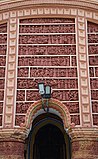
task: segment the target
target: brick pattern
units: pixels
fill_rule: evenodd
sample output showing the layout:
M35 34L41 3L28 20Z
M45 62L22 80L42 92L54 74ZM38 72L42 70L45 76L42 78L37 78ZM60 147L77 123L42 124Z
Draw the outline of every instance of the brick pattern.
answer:
M92 108L93 118L93 124L98 126L98 38L97 40L98 34L98 24L92 23L93 22L88 22L88 47L89 63L89 69L90 79L91 95Z
M8 158L13 159L24 159L24 143L15 141L14 143L14 141L10 141L12 139L9 139L9 141L2 141L0 143L0 158L5 159L10 159Z
M4 94L5 80L5 74L6 60L7 45L7 25L5 22L4 24L0 24L0 126L2 126L2 122L3 108L4 98Z
M87 158L91 159L96 158L97 159L98 155L98 142L97 141L89 140L85 139L87 140L81 140L84 138L81 139L80 137L80 141L73 141L72 144L72 158L75 159L83 159Z
M76 52L75 23L74 19L69 19L57 18L44 19L46 18L40 19L35 19L37 18L33 19L26 19L20 20L19 29L19 40L18 61L17 84L17 90L16 117L16 125L20 125L20 124L22 120L23 123L25 114L31 103L40 99L41 98L38 92L38 83L41 82L51 85L52 89L53 89L52 96L52 97L57 99L61 101L66 105L67 105L73 120L78 126L80 123L79 113L78 90L77 67ZM74 108L73 111L71 110L71 106L75 107Z

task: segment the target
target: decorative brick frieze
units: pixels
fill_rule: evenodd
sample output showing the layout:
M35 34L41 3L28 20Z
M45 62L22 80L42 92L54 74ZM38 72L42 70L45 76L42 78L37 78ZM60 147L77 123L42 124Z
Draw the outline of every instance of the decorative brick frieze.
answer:
M98 45L88 45L89 55L97 55L98 53Z
M30 77L77 77L77 69L75 68L59 68L61 69L55 68L41 68L35 69L37 68L31 68L30 71Z
M47 84L51 85L52 89L77 89L78 87L78 80L77 79L73 80L75 79L46 79L45 82L46 85L49 85ZM18 79L17 82L17 88L20 89L38 89L38 83L42 82L42 80L40 79L34 79L36 80L32 79Z
M73 102L69 103L71 102L68 102L64 103L65 105L68 109L71 114L78 113L79 113L79 103L77 102ZM74 118L74 117L73 116L73 118Z
M3 102L0 102L0 114L4 113L3 112Z
M0 77L5 77L5 68L1 68L0 66Z
M18 58L18 62L19 66L40 66L38 65L43 66L58 66L56 65L61 66L70 66L70 56L66 56L68 57L20 57ZM72 66L76 66L76 57L72 57Z
M68 101L78 101L78 91L76 90L70 90L66 91L67 90L63 91L54 91L52 95L53 97L54 98L55 98L61 101L61 100Z
M89 68L90 78L91 94L92 109L93 115L93 124L98 126L97 117L98 119L98 112L96 108L98 99L97 97L98 95L98 89L97 91L98 87L98 55L97 57L98 53L98 43L97 45L98 24L90 22L86 23L88 24L88 47L89 63Z
M69 35L41 35L43 36L39 35L20 35L19 39L19 43L22 44L59 44L57 43L62 44L75 44L75 35L71 34Z
M19 68L18 71L18 77L28 77L29 75L29 68Z
M71 122L74 123L76 124L74 125L80 125L80 116L78 115L74 115L72 116L71 117Z
M15 100L20 101L25 101L25 90L18 90L17 93L17 99Z
M92 65L97 66L98 64L98 56L90 56L89 59L89 65L94 66Z
M29 56L32 55L76 55L76 46L75 45L63 46L57 46L59 45L55 46L51 45L52 46L46 45L48 46L29 46L25 45L27 46L21 45L20 44L18 54L24 56L24 55L28 55L28 51L29 52Z
M38 84L39 82L43 82L46 84L50 84L53 90L52 97L58 99L62 101L70 102L78 101L78 88L77 69L76 48L75 21L74 19L54 18L42 18L36 19L38 18L30 19L21 19L19 25L19 38L18 61L18 72L17 77L18 75L17 84L17 95L18 107L16 104L16 109L20 110L19 109L19 107L23 108L24 103L39 100L40 96L38 92ZM30 14L29 9L27 12L25 9L24 13L22 11L21 14L29 14ZM31 10L31 14L36 14L36 10ZM25 110L21 111L20 115L27 111L27 107ZM79 105L77 105L78 115L79 117ZM69 11L70 10L66 10L67 15ZM76 13L72 9L71 13L72 12ZM74 110L75 114L77 114L77 110L76 113L74 108ZM23 105L19 106L19 104L20 103ZM60 12L61 15L61 9L59 12ZM16 114L18 115L18 111Z
M96 114L93 114L93 124L97 126L98 126L98 113L96 111Z
M0 89L4 89L5 79L0 79Z
M42 25L42 26L37 25L32 27L32 24L31 26L29 25L20 25L19 32L22 33L75 33L75 29L74 24L66 24L62 25L56 25L58 26L54 25L48 25L50 26L46 25Z
M96 67L95 70L95 76L98 77L98 67Z
M0 55L6 55L7 47L7 45L4 45L4 44L0 46Z
M27 111L30 106L31 106L32 102L23 102L25 103L21 102L23 103L20 102L18 103L16 103L16 113L18 114L22 114L22 113L26 114Z
M7 35L3 34L0 34L0 44L6 44L7 42Z
M93 101L92 104L92 112L94 113L98 113L98 101Z
M4 95L4 90L0 90L0 101L3 101Z
M20 126L22 122L23 124L25 121L25 115L16 115L15 121L15 125Z
M51 23L58 23L60 25L59 23L75 23L75 20L70 18L69 19L67 18L63 19L65 18L30 18L28 19L20 19L20 23L26 24L27 23L33 23L31 24L35 23L39 23L37 24L42 23L50 23L51 26Z
M89 70L90 77L94 77L94 68L92 67L90 67Z
M0 126L2 126L2 115L0 115Z
M92 34L93 35L88 34L88 43L98 43L98 35Z
M91 90L92 89L98 89L98 79L96 78L97 79L92 78L90 81ZM92 77L91 75L90 77Z
M92 100L98 100L98 90L92 90L91 92Z

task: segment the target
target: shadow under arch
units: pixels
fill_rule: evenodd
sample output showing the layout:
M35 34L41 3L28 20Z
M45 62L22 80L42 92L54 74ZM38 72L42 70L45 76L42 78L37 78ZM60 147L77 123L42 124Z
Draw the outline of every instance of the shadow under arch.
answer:
M35 142L37 133L46 126L49 126L49 124L53 125L53 126L58 128L62 134L64 139L64 142L66 146L67 147L63 149L67 149L63 151L65 156L67 156L62 159L71 159L71 140L69 136L66 132L64 128L63 122L61 118L58 116L54 114L50 113L43 113L45 114L41 114L36 117L33 121L31 130L27 139L28 150L26 151L28 151L27 154L26 159L37 159L34 156L35 152L34 151L35 144L34 144Z
M49 108L50 110L54 110L55 111L53 112L57 112L59 116L62 120L63 121L64 129L69 129L73 124L72 122L71 124L71 119L70 114L66 106L58 100L56 99L51 98L50 100L49 98ZM41 111L42 111L42 101L40 100L38 101L33 103L29 108L26 114L25 121L25 125L24 123L25 128L29 130L30 131L32 124L33 121L36 116L37 113ZM52 113L54 114L56 113Z

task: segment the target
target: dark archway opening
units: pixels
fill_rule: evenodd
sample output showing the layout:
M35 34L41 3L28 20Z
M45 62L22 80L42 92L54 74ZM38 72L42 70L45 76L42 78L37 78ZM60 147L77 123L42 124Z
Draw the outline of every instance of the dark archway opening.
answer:
M71 140L69 136L64 129L63 122L61 118L57 115L50 113L43 113L45 114L38 115L34 120L32 124L32 127L28 137L25 141L25 159L71 159Z
M35 137L34 149L34 153L32 154L34 154L33 158L36 159L65 159L66 157L66 145L64 139L64 137L61 131L58 127L51 124L48 124L46 125L41 128L40 128Z

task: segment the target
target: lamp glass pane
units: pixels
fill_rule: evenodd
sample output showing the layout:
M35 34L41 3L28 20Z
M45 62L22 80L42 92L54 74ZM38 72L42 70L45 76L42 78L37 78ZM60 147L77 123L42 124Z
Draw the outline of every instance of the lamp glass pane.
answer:
M39 93L42 95L45 94L44 85L43 83L39 83L38 85L39 89Z
M51 94L51 87L50 86L46 86L45 91L46 91L45 94Z

